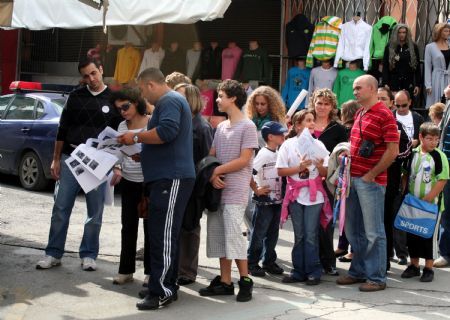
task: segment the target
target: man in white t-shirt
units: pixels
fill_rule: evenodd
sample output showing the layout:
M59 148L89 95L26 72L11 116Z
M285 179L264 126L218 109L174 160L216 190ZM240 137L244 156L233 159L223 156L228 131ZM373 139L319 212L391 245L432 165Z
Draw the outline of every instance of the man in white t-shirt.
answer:
M404 90L400 90L395 96L395 105L397 109L394 113L397 120L403 125L405 130L409 137L412 141L413 147L417 146L419 142L418 138L419 132L419 127L424 121L423 117L415 111L410 110L411 104L411 99L408 91Z

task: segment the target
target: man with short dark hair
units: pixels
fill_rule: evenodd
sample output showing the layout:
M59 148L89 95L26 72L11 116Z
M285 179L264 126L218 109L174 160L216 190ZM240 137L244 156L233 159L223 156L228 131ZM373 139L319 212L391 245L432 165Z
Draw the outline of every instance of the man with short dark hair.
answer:
M382 102L378 102L377 93L378 82L373 76L365 75L356 78L353 85L355 96L361 107L355 116L355 121L351 131L350 144L351 170L351 184L350 193L347 200L345 232L354 252L348 275L339 277L337 284L346 285L361 283L359 290L366 292L384 290L386 286L386 237L384 227L384 208L385 188L387 181L387 169L396 157L399 151L399 135L396 122L392 113Z
M145 187L149 198L149 212L146 226L149 234L150 268L150 278L144 299L137 303L137 308L141 310L156 309L177 300L178 254L178 241L185 210L195 182L195 172L193 158L193 143L192 118L190 108L185 98L170 88L165 81L165 77L158 69L148 68L141 73L138 78L139 86L143 95L155 108L148 126L148 131L138 133L128 132L119 138L119 142L126 144L142 143L141 161L143 170Z
M85 143L88 138L96 138L101 131L107 126L116 129L122 118L114 107L109 102L111 91L103 82L103 69L98 60L87 60L79 63L78 69L86 86L75 90L70 94L61 116L55 146L51 170L53 178L57 180L55 188L55 201L52 213L48 244L45 250L45 257L37 263L36 269L47 269L61 264L61 257L63 256L69 221L74 203L81 188L65 162L77 145ZM88 271L96 270L96 260L99 249L99 237L102 221L104 202L105 182L95 189L86 194L87 214L82 241L80 245L79 253L83 270Z
M393 112L397 120L402 123L409 137L412 141L413 147L417 147L419 143L419 130L420 126L424 121L423 117L415 111L410 110L412 102L409 92L405 90L399 90L395 95L395 102L396 110Z

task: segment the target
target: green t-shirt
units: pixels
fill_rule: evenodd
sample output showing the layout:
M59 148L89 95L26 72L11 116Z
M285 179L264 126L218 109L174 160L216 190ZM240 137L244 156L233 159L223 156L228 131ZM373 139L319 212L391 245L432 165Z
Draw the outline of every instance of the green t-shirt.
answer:
M410 169L409 185L408 189L411 194L419 198L422 198L431 191L431 190L439 180L449 180L449 166L447 158L443 152L436 148L431 153L422 153L420 144L418 147L413 150L413 156ZM444 207L444 201L441 201L441 206L440 211L443 211ZM435 203L438 204L438 197L435 197ZM434 155L430 154L434 152Z
M353 70L347 69L343 69L339 71L333 86L333 92L337 95L338 103L338 109L341 109L341 105L347 101L355 99L355 97L353 94L353 83L356 78L366 73L360 69Z

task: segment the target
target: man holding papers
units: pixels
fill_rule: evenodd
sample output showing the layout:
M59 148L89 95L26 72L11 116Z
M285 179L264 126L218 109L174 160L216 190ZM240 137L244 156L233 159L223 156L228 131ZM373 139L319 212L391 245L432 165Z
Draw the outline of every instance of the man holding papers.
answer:
M55 201L52 213L48 244L45 250L45 257L37 263L36 269L47 269L61 264L71 212L76 198L81 188L74 175L65 161L79 144L85 143L88 138L95 138L108 125L116 130L121 118L115 107L111 106L109 100L111 92L104 83L102 78L103 70L98 61L89 60L80 63L78 69L86 86L76 90L71 93L63 110L60 120L51 168L52 177L57 180L54 197ZM104 204L104 196L105 182L86 194L87 214L82 241L80 245L79 253L83 270L88 271L96 270L96 260L99 249L99 235L101 227ZM90 168L97 167L93 162ZM83 174L80 169L77 174ZM71 166L77 165L72 161Z

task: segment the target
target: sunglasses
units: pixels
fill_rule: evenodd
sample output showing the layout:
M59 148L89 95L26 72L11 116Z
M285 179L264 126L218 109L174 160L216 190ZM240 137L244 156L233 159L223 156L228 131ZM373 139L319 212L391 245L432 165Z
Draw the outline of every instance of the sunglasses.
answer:
M401 104L396 104L394 105L398 108L404 108L408 107L408 104L403 104L399 105Z
M131 102L126 102L128 103L125 103L122 105L116 108L120 111L123 111L124 112L128 110L129 110L130 106L131 106Z

